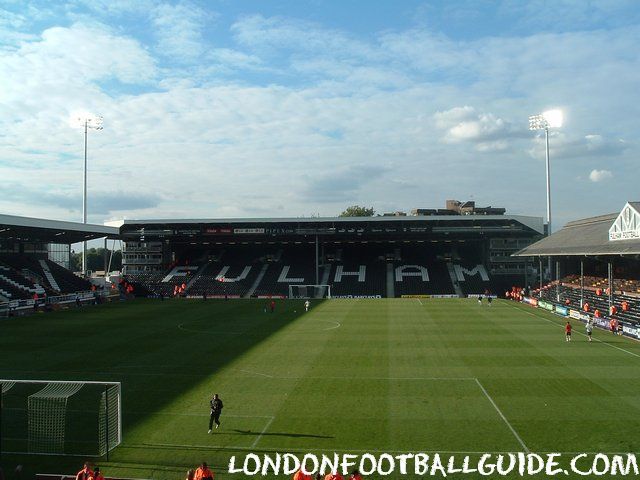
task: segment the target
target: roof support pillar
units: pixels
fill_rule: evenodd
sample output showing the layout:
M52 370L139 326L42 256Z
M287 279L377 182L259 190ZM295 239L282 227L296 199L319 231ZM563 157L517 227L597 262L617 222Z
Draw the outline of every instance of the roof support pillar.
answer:
M584 260L585 259L581 258L580 265L580 307L582 310L584 303Z
M608 298L609 312L611 312L611 308L613 304L613 283L614 285L613 278L613 264L611 259L609 259L608 262L608 281L609 291Z
M559 304L560 300L560 259L556 260L556 270L555 274L556 284L556 300Z
M318 285L319 283L319 241L318 236L316 233L315 240L315 284Z
M539 297L541 298L542 293L543 281L543 267L542 258L540 255L539 260L539 290L540 288Z

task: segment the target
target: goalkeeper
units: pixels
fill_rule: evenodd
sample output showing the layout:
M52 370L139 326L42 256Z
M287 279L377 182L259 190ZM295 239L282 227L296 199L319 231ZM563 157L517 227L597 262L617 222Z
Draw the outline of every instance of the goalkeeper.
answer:
M216 430L220 425L219 417L223 408L223 401L219 398L218 394L214 394L212 399L210 401L210 416L208 433L211 434L212 432L213 423L215 422L216 426Z

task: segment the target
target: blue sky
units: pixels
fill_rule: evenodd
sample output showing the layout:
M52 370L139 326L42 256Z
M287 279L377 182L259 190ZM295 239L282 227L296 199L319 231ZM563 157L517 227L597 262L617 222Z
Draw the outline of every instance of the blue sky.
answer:
M83 134L69 125L70 114L80 110L104 115L104 130L89 135L89 220L96 223L123 218L241 217L335 215L352 203L370 205L380 212L442 206L447 197L506 207L510 213L542 215L545 209L543 137L528 130L527 116L552 108L563 108L566 125L551 133L554 228L577 218L620 210L627 200L638 200L638 129L640 122L640 3L633 1L560 0L506 1L170 1L76 0L68 2L0 1L0 213L70 220L81 220Z

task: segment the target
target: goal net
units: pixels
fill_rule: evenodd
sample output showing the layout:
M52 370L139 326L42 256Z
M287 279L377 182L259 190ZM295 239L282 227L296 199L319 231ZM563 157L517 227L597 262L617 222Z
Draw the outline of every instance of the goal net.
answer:
M0 411L2 418L0 425L0 438L5 453L13 453L63 455L103 456L121 443L122 434L121 409L121 385L117 382L63 381L39 380L3 380L0 383L1 402Z
M330 285L307 285L289 284L289 298L294 299L328 298L331 298L331 289Z

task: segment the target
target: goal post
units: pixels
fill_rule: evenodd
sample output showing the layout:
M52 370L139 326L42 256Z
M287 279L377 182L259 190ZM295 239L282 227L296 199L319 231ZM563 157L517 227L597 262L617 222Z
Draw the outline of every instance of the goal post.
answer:
M41 380L0 379L0 439L3 453L54 455L74 455L92 457L101 457L106 455L122 442L122 406L121 383L115 382Z
M331 298L331 285L311 285L289 284L289 299L306 299Z

